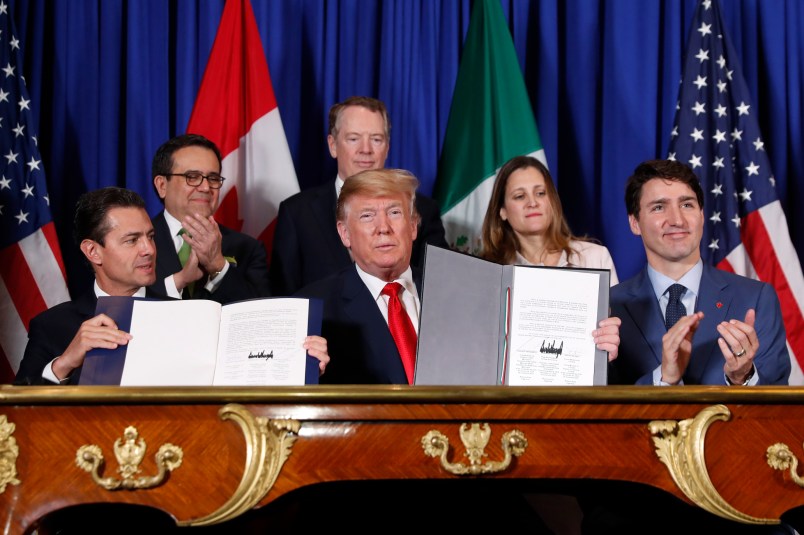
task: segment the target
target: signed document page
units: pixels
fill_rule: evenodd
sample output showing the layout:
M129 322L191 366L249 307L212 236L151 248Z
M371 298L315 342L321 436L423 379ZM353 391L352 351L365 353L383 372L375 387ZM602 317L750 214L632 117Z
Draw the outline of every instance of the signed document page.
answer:
M302 345L307 334L320 334L321 304L305 298L269 298L240 301L222 306L212 300L162 301L126 298L117 309L118 315L113 317L121 326L130 325L131 341L118 352L104 356L92 357L96 370L85 384L118 384L125 386L245 386L301 385L318 382L318 361L308 356ZM119 368L118 375L119 381L115 383L114 374Z
M559 386L592 385L595 371L595 346L591 333L597 327L599 308L600 276L595 273L563 268L551 269L518 266L514 268L514 281L509 312L510 316L508 370L508 384L522 386L554 385Z
M212 384L229 386L290 385L300 385L305 383L306 351L302 346L308 331L308 303L307 299L287 298L245 301L224 306L222 311L217 360Z
M211 386L215 367L215 354L218 342L219 320L221 307L217 302L201 300L182 301L137 301L133 303L130 332L133 337L128 344L120 386Z

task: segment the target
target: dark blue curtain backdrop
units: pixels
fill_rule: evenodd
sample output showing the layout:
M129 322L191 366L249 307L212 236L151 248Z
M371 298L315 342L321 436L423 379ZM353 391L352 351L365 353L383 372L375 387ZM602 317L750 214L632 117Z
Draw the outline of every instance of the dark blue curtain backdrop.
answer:
M113 184L133 188L145 196L152 214L161 207L151 187L149 168L154 150L166 139L185 130L223 8L223 0L9 0L9 4L25 54L24 72L39 121L39 143L47 173L51 202L74 291L87 277L69 233L75 199L85 190ZM519 58L550 167L554 173L573 231L595 236L611 249L622 279L631 275L645 263L640 240L629 233L623 199L624 181L640 160L666 155L687 37L696 0L503 0L503 6ZM470 17L471 0L252 0L290 147L302 189L333 179L336 170L326 148L327 110L332 103L355 94L373 95L387 102L393 124L389 166L407 168L421 179L423 193L432 193L463 41ZM804 251L804 214L795 208L804 201L804 147L801 108L804 70L804 3L799 0L720 0L726 23L744 68L791 231L800 257Z

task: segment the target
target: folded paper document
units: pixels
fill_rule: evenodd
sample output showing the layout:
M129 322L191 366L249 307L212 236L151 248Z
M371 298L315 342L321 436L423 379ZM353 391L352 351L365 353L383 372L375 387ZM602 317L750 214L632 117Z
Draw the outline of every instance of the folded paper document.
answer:
M248 300L224 305L209 300L156 300L127 297L99 297L96 312L106 314L114 319L120 329L131 333L132 341L114 350L94 349L87 354L81 371L80 384L136 386L228 386L299 385L318 382L318 360L308 355L302 346L305 336L321 334L322 304L320 300L299 298L272 298Z
M501 265L455 251L428 246L426 251L415 379L416 385L578 385L605 385L607 380L608 354L596 348L591 334L601 320L609 316L609 270L593 269Z

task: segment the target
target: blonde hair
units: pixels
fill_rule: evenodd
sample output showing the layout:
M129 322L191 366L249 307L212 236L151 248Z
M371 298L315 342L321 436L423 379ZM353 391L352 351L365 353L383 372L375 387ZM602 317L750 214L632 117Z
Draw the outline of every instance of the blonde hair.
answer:
M388 169L384 168L363 171L352 176L345 180L337 202L336 217L338 221L345 221L350 200L356 196L366 196L375 198L388 196L403 195L409 200L411 219L418 222L419 215L415 207L415 193L419 183L418 179L410 172L400 169Z

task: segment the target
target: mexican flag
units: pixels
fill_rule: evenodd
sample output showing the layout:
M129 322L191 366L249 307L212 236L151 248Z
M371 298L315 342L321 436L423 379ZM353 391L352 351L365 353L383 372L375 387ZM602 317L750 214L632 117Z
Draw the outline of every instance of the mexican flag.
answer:
M546 163L545 156L513 43L499 0L475 0L457 77L435 188L434 197L440 204L448 241L453 249L476 254L480 250L481 228L490 197L496 172L508 159L518 155L531 155Z

